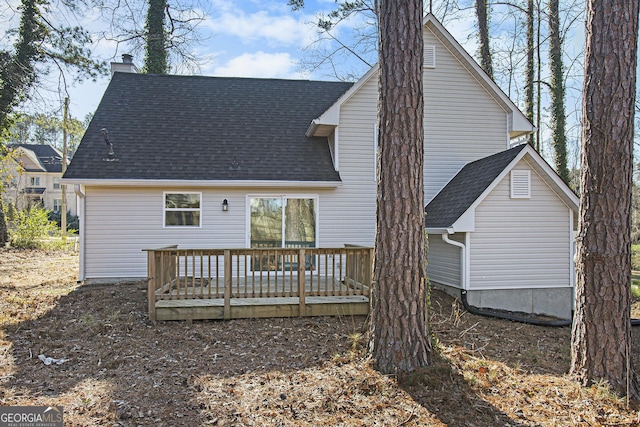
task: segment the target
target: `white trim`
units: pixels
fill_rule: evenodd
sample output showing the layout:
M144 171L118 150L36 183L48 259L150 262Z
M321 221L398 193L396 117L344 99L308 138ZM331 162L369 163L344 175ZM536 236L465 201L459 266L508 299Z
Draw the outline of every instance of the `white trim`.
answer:
M431 24L444 38L447 43L445 44L454 49L463 63L468 65L467 69L482 83L484 87L495 95L493 98L499 100L501 104L513 113L511 120L512 125L511 129L512 133L511 138L534 132L535 128L526 117L514 103L482 69L479 65L435 17L432 13L427 13L423 20L423 27Z
M575 288L576 284L575 283L575 248L574 243L575 245L574 224L574 212L570 209L568 209L569 219L569 235L570 261L569 265L570 285Z
M373 178L374 182L377 182L377 175L379 155L378 132L378 124L374 122L373 131Z
M78 282L81 282L85 280L86 245L86 237L87 231L86 231L85 208L85 189L80 185L76 184L74 187L74 191L77 197L78 202L77 203L80 234L79 232L79 263Z
M339 128L335 127L337 128L334 131L334 169L339 172L339 150Z
M470 206L458 219L462 218L471 210L475 210L478 205L482 202L516 165L519 162L528 154L557 187L561 191L556 193L560 199L564 202L566 206L577 211L579 204L579 198L569 188L548 164L530 145L526 144L522 150L503 170L476 200ZM455 232L465 232L474 230L464 229L462 222L456 221L452 227ZM545 181L549 186L549 183L546 179Z
M162 199L163 214L162 218L163 228L168 229L189 229L202 228L203 216L203 192L179 191L164 191ZM167 194L195 194L199 195L199 208L166 208L166 198ZM198 216L199 222L197 226L193 225L166 225L166 212L197 212L200 214Z
M226 181L222 180L176 180L162 179L158 180L136 179L92 179L64 178L60 180L62 184L80 184L86 186L125 187L164 187L177 188L200 187L229 187L242 188L291 187L314 188L336 188L342 186L342 181L274 181L240 180L230 180Z

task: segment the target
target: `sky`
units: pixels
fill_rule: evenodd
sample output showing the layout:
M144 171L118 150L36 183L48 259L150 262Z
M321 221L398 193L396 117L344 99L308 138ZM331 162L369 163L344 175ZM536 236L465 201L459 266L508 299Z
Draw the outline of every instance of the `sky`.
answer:
M195 53L201 60L201 67L195 74L218 76L325 80L334 80L331 67L313 71L304 69L303 64L311 58L313 47L323 47L313 43L317 40L316 22L318 14L327 13L335 6L335 0L306 0L304 10L292 11L286 0L202 0L207 2L203 9L207 14L206 20L200 24L199 29L203 41L195 49ZM69 88L71 116L81 119L87 114L94 112L108 84L109 77L104 77L95 82L85 82ZM127 47L110 42L102 41L94 45L94 53L109 62L120 61L121 53L129 53ZM468 36L474 32L472 21L457 20L446 26L457 39L474 49L473 38ZM356 76L362 75L369 69L368 65L354 58L349 58L339 65L348 66L351 73ZM344 36L354 27L363 23L353 20L344 24L336 30L336 36ZM100 29L95 16L88 16L86 26L97 33ZM61 96L53 90L48 96L52 99L49 104L54 109ZM134 57L134 63L142 68L144 57ZM52 88L59 86L56 80L50 82Z

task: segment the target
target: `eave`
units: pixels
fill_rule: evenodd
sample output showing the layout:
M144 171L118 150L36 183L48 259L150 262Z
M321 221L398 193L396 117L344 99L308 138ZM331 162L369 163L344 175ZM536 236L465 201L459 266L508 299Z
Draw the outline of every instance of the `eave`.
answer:
M61 184L75 184L94 187L199 187L222 188L287 188L293 187L312 188L337 188L343 185L341 181L298 181L234 180L164 180L160 179L156 180L136 179L93 179L71 178L62 178Z

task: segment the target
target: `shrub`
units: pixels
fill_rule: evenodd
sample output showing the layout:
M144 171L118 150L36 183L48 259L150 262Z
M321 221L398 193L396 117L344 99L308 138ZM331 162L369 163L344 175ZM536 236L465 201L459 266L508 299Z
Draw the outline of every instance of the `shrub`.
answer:
M56 223L48 220L48 211L41 207L37 206L14 211L9 226L9 238L11 246L18 248L31 249L39 248L44 249L50 248L51 244L47 244L46 239L59 233Z
M72 233L79 231L79 219L77 215L73 215L70 211L67 211L67 232ZM55 222L60 229L61 227L61 212L49 211L48 217L50 221Z

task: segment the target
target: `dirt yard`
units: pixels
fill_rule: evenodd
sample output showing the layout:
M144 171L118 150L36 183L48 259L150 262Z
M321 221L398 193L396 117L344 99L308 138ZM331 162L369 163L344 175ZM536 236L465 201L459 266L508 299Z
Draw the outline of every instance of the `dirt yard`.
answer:
M121 283L97 286L76 285L77 256L71 254L1 250L0 261L0 405L63 405L66 425L153 426L620 426L638 425L638 407L616 398L604 384L588 388L577 387L566 375L569 366L570 328L544 328L466 314L454 299L436 292L432 302L432 323L442 360L432 367L401 379L378 375L363 358L365 318L359 317L180 322L149 322L146 316L145 283ZM634 363L640 367L639 344L634 345ZM634 329L634 343L640 343L640 328Z

